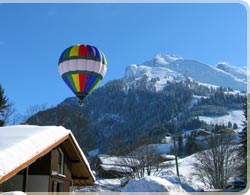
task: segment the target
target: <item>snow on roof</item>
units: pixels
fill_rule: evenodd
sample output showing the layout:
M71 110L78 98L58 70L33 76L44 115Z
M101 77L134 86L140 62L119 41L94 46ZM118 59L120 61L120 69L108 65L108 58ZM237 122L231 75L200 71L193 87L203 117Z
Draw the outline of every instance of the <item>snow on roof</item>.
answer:
M233 129L227 128L228 129L223 129L218 131L219 134L236 134L237 132L237 131Z
M136 158L123 157L111 156L103 154L101 154L98 156L102 164L107 165L112 165L127 166L134 167L139 165L140 164L139 160L135 159Z
M199 129L197 132L198 136L206 136L211 135L211 132L207 131L203 129Z
M38 155L45 155L44 152L50 148L50 150L61 143L65 140L71 137L75 144L82 157L85 162L86 166L91 170L90 168L87 160L70 130L68 130L61 126L43 126L21 125L11 126L1 127L0 130L0 180L4 176L14 171L18 167L22 167L26 162L26 167L33 162L27 163L28 161L35 160ZM90 170L90 175L92 173Z
M126 166L110 165L100 165L101 168L106 171L113 171L123 173L129 173L133 172L133 169L130 167Z
M160 155L162 159L163 158L165 160L175 160L175 155L173 155L162 154Z

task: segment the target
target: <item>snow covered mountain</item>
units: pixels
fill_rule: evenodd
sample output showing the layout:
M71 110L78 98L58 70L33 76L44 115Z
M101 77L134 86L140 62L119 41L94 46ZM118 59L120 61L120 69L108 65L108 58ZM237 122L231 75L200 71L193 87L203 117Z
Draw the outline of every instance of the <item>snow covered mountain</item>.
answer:
M233 76L240 81L247 83L245 82L247 82L246 77L248 73L246 69L237 67L224 62L222 62L218 64L217 63L216 68L217 68L222 70L227 73L228 73Z
M127 67L125 73L125 79L127 83L127 87L134 86L137 81L141 79L146 79L149 85L154 83L156 90L160 90L170 82L177 82L185 80L187 78L198 82L201 84L206 85L219 86L236 90L242 91L246 91L247 77L247 73L245 69L238 67L226 64L218 64L217 66L213 66L193 60L189 60L178 56L166 54L158 54L151 60L147 61L140 65L133 64Z
M150 84L155 86L156 90L157 91L161 90L166 86L168 82L175 82L184 81L185 79L184 75L168 68L163 66L159 66L153 67L141 65L139 66L134 64L129 66L126 69L125 76L124 80L125 79L128 89L132 86L136 87L136 83L143 78L147 80L147 85L150 86Z
M238 126L243 121L238 121L238 117L228 117L228 120L221 122L223 116L229 116L232 111L239 110L233 113L239 114L245 100L245 93L233 90L246 91L246 74L244 70L240 68L223 64L216 67L192 60L187 60L175 55L159 54L151 60L147 61L140 65L133 64L128 66L125 71L125 76L119 79L110 81L101 87L93 91L85 100L85 106L81 107L78 106L76 97L68 98L64 101L55 107L38 113L27 120L28 124L41 125L61 125L73 131L77 138L80 144L84 149L89 150L98 148L101 152L116 153L122 153L127 148L122 146L132 147L141 138L145 139L149 136L152 142L159 140L166 133L173 133L200 128L211 128L207 117L216 117L219 124L226 124L230 121L233 126Z

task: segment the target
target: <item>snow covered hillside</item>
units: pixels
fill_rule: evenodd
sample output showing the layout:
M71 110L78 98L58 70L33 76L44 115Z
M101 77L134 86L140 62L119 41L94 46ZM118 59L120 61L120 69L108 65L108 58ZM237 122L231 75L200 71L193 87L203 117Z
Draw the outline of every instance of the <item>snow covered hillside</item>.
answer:
M243 105L245 101L245 93L238 90L246 90L246 75L243 69L237 67L225 65L212 66L193 60L188 60L178 56L166 54L158 54L152 59L140 65L132 64L126 68L124 77L119 79L110 81L92 92L85 100L85 106L79 107L77 103L77 98L68 98L63 102L54 108L38 113L27 120L27 123L37 125L61 125L66 127L78 135L77 138L79 142L86 151L90 151L96 149L102 153L109 154L126 152L124 146L131 147L135 147L137 141L141 138L149 137L154 142L161 139L167 133L175 133L202 128L207 129L216 124L224 124L227 126L229 122L233 125L241 127ZM111 143L110 140L117 140ZM218 87L223 86L228 88Z
M155 84L156 90L160 90L169 82L176 82L184 80L187 76L190 79L198 82L216 86L229 87L235 90L246 91L247 77L247 73L245 69L238 67L230 65L225 64L221 64L214 66L203 63L193 60L189 60L178 56L166 54L157 54L153 59L146 62L140 65L135 64L131 65L126 68L125 76L128 86L131 86L134 81L147 77L147 81L152 83L153 81Z
M237 124L238 128L238 131L241 131L242 129L242 122L244 119L244 114L242 110L232 110L234 111L229 111L229 113L228 115L220 116L209 117L203 116L199 116L199 119L206 122L206 123L211 124L228 125L229 121L230 122L233 124Z
M163 169L159 175L155 176L146 176L142 178L138 179L130 179L129 181L125 178L108 179L98 178L94 186L84 187L75 187L73 191L80 192L139 192L169 192L172 194L188 194L188 192L199 192L204 190L205 186L195 177L193 175L194 170L192 165L195 161L194 155L192 155L187 157L179 159L178 162L179 164L180 178L177 177L176 172L175 162L173 161L167 162L168 164L167 168Z
M157 91L161 90L166 86L167 82L176 82L185 80L185 78L182 74L170 69L166 67L152 67L141 65L140 67L134 64L129 66L126 69L125 75L125 79L127 83L128 87L134 85L134 81L139 80L146 76L146 78L149 82L153 83L154 81L154 87L155 85Z
M178 163L180 178L177 177L175 160L171 160L165 161L159 164L159 167L163 167L163 168L156 169L152 169L151 176L147 176L140 178L132 179L131 178L125 186L124 182L125 178L119 179L97 179L96 185L94 187L78 189L80 191L110 191L133 192L170 192L170 194L189 194L189 192L196 192L209 191L211 190L208 186L201 182L196 174L194 163L198 163L197 162L196 156L199 152L178 159ZM151 144L138 148L138 151L142 151L142 147L147 147L147 149L159 154L170 154L173 150L174 145L172 137L166 137L161 143L157 144ZM238 131L241 131L242 127L240 121L244 120L244 115L243 111L239 111L231 111L229 115L218 118L212 117L203 118L203 120L209 121L209 123L214 124L218 122L218 120L226 123L229 121L233 121L239 125ZM182 137L187 137L187 135L193 133L194 130L190 131L186 130ZM201 135L198 139L200 142L206 139L206 135ZM187 138L183 138L183 144L187 144ZM197 132L199 131L197 128Z

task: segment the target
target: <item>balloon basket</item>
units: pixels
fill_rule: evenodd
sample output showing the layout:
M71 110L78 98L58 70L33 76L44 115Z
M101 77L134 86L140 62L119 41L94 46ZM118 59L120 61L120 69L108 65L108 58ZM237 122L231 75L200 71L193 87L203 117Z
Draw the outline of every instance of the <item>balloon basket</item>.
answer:
M78 103L78 104L80 107L84 106L83 100L79 100Z

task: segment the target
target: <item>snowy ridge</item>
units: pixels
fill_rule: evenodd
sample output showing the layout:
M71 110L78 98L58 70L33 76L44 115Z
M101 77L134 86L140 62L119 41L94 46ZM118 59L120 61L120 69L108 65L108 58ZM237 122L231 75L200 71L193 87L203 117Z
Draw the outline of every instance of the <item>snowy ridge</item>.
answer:
M146 78L148 82L154 83L154 87L155 86L157 91L160 90L162 90L165 85L166 87L167 82L181 81L185 80L185 77L181 74L177 72L166 67L151 67L142 65L140 66L134 64L132 65L131 65L126 68L125 77L126 82L129 88L135 81L142 79L142 78Z
M143 65L150 66L165 65L169 64L177 60L185 60L181 57L176 55L170 54L158 54L153 58L154 59L143 63L145 64Z
M239 80L240 81L247 83L246 76L248 74L246 69L237 67L224 62L222 62L218 64L217 63L216 68L220 69L229 74L233 76L234 78Z
M133 64L127 67L125 73L125 80L128 87L134 86L136 81L141 79L146 78L149 85L154 85L157 91L162 90L164 86L166 86L168 82L179 82L184 80L187 78L205 84L214 86L229 87L235 90L246 91L247 79L247 73L245 69L226 64L219 64L216 66L206 64L193 60L188 60L181 57L175 55L163 54L158 54L151 60L147 61L140 65Z

